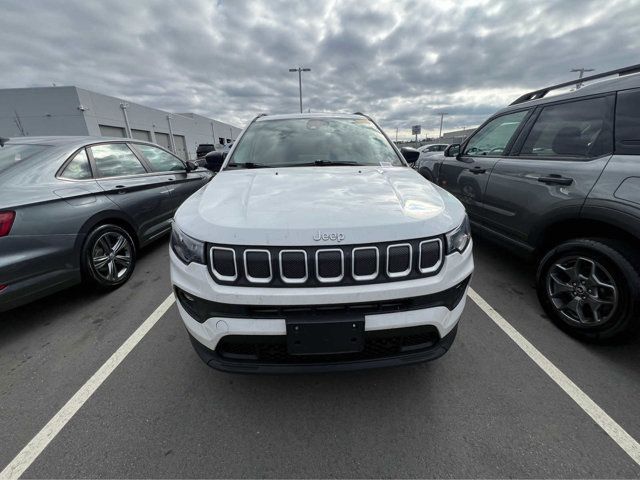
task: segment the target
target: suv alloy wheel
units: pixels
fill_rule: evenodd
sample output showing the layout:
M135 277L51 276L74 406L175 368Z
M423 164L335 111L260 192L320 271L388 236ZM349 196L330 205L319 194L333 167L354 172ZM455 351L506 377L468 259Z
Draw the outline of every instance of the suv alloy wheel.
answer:
M630 247L625 244L602 239L574 239L563 243L554 248L546 254L540 263L537 278L537 289L540 302L551 319L563 329L578 336L595 340L602 340L618 336L638 324L640 285L640 272L632 262L635 256Z

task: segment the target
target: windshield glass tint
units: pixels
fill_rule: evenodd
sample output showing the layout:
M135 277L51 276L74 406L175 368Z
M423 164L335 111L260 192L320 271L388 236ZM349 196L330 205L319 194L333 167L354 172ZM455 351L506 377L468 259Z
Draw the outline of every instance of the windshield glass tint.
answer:
M316 162L323 163L341 163L363 165L381 165L390 164L399 166L403 164L387 140L373 123L366 119L314 118L299 118L301 119L265 120L252 124L242 137L231 158L229 165L250 163L268 167L279 166L311 165Z
M50 147L41 145L10 145L10 144L0 148L0 172L8 168L14 164L24 160L37 154Z

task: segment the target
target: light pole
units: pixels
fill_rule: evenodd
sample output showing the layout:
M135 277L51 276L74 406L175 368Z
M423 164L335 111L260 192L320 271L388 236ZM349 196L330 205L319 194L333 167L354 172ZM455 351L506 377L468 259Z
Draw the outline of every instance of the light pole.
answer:
M594 69L584 68L575 68L570 71L572 72L579 72L579 76L578 79L582 79L584 75L585 72L589 72L594 71ZM576 90L582 87L582 82L578 82L576 85Z
M440 128L439 139L442 138L443 119L445 115L449 115L448 114L447 112L441 112L439 113L440 117Z
M298 67L297 69L295 68L291 68L290 67L289 72L298 72L299 76L299 95L300 109L300 113L304 112L303 111L302 106L302 90L301 73L304 72L308 72L312 70L310 68L306 68Z
M125 131L127 138L131 138L132 134L131 130L127 113L127 108L129 107L129 103L123 102L119 104L121 109L122 109L125 123Z

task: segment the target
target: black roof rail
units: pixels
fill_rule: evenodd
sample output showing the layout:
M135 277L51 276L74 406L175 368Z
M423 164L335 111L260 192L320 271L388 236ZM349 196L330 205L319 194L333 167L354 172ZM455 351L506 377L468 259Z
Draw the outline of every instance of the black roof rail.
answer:
M551 86L527 93L519 97L509 105L516 105L528 101L542 98L553 90L578 84L615 75L622 76L640 72L640 64L633 65L581 78Z

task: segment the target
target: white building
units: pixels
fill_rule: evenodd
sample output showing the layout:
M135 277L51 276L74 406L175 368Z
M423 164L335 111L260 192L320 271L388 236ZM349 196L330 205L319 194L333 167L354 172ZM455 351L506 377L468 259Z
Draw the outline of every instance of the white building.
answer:
M0 136L6 137L52 135L82 135L128 137L150 141L163 146L185 159L194 158L197 146L202 143L226 144L236 139L242 129L235 126L192 113L172 113L144 106L113 97L72 86L58 87L0 89Z

